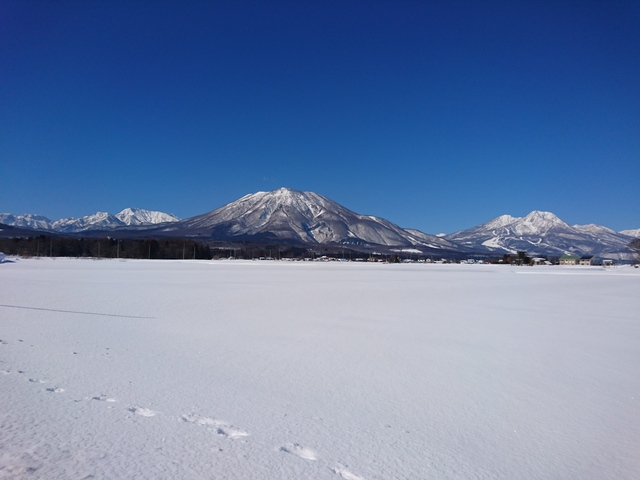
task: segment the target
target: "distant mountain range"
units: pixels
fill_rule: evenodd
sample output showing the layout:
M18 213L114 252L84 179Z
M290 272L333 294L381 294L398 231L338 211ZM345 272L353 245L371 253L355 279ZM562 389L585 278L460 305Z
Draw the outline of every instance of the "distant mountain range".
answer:
M92 230L107 230L121 227L149 225L178 221L177 217L173 215L155 211L151 211L137 208L127 208L115 215L104 212L98 212L94 214L78 218L65 218L53 221L41 215L26 214L22 215L17 215L4 213L0 214L0 223L13 226L39 230L45 230L57 232L74 233Z
M534 211L523 217L515 217L503 215L481 225L445 236L445 238L457 244L476 250L482 249L492 252L504 252L515 253L520 249L532 254L559 256L570 253L622 260L631 260L635 255L626 247L634 237L596 224L570 226L551 212Z
M500 255L524 250L530 255L558 256L571 253L623 260L632 260L633 254L627 247L629 242L640 235L640 229L617 232L599 225L569 225L550 212L534 211L522 218L503 215L476 227L446 235L431 235L416 230L403 228L383 218L358 214L319 194L282 188L274 191L250 194L210 212L182 220L174 216L160 212L128 208L115 215L103 212L79 218L69 218L53 221L40 215L24 215L0 214L0 223L11 226L15 230L5 229L5 235L23 235L31 230L63 234L112 235L116 232L119 237L175 237L196 238L206 241L282 243L306 245L329 245L368 250L383 249L400 252L482 255Z

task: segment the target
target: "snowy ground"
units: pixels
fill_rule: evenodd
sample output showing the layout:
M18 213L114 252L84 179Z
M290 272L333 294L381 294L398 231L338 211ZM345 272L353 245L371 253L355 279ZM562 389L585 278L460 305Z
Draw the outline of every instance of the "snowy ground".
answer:
M0 478L223 479L560 479L640 479L640 270L631 268L561 267L516 268L479 265L391 265L343 263L124 261L25 259L0 265Z

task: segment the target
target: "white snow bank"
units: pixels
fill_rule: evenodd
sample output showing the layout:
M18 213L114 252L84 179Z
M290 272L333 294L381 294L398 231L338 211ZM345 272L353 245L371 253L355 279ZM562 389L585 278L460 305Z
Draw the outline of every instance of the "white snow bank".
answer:
M543 274L524 274L537 269L492 266L474 270L455 265L339 263L40 260L31 259L2 266L0 280L0 478L160 478L291 479L554 478L611 479L640 477L640 375L640 319L637 306L640 277L638 269L546 268Z

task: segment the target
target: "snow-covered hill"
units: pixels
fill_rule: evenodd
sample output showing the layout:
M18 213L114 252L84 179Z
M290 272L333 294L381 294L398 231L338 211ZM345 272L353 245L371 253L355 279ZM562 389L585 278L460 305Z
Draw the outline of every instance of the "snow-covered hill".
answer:
M572 253L626 260L634 258L626 247L632 238L616 232L608 228L594 224L570 226L551 212L534 211L523 217L513 217L509 215L503 215L481 225L445 236L449 240L471 248L482 249L498 252L507 252L514 253L521 249L533 254L558 255Z
M625 235L635 238L640 238L640 228L638 229L624 230L618 233Z
M282 188L269 192L259 192L247 195L222 207L208 213L180 221L163 227L163 232L183 235L187 234L220 239L253 239L315 244L367 245L426 247L440 249L456 249L455 245L445 239L413 230L406 230L382 218L358 214L317 193Z

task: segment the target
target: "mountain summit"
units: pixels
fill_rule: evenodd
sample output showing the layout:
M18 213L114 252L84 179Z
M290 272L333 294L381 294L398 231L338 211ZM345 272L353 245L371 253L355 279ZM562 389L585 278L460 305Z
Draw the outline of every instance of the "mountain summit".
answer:
M168 225L162 230L169 232L194 234L215 239L232 240L285 241L295 243L413 247L420 246L439 249L456 248L453 244L445 239L415 231L406 230L382 218L358 214L317 193L281 188L270 192L259 192L247 195L211 212Z

